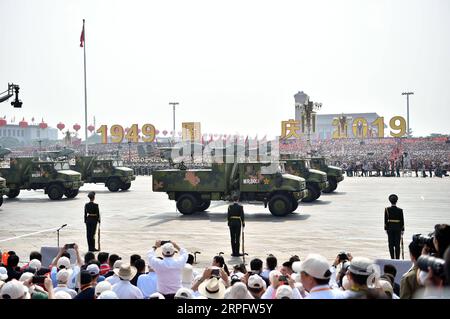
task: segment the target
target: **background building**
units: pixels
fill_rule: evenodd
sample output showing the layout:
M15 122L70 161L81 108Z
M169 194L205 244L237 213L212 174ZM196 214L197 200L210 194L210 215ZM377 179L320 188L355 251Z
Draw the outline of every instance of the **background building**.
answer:
M0 127L0 145L7 147L14 145L4 145L7 144L13 144L17 143L17 146L24 146L29 145L39 140L44 141L46 140L51 141L56 141L58 138L58 131L56 128L52 128L48 127L43 129L38 126L40 125L29 125L26 127L22 127L18 125L12 124L8 124Z

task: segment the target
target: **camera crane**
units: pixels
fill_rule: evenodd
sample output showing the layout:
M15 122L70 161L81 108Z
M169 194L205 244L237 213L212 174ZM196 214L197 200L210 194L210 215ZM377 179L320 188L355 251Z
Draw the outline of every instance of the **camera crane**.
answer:
M0 93L0 103L6 101L10 98L15 94L15 100L10 104L15 108L21 108L22 106L22 102L18 97L20 86L12 83L8 83L8 89L5 91Z

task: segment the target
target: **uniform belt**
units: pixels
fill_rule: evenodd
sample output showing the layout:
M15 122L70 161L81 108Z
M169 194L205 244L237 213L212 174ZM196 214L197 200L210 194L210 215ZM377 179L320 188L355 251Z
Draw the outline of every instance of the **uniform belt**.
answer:
M92 216L96 217L99 215L95 214L87 214L88 217L92 217Z
M390 220L392 219L388 220L388 222L399 223L402 221L400 220Z
M241 219L241 217L235 216L231 216L230 219Z

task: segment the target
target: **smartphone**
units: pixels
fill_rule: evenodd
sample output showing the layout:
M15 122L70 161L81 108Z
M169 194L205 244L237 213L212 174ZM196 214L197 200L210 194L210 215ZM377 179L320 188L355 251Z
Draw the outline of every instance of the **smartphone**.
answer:
M211 276L214 276L219 277L220 275L220 269L212 269L211 274Z
M75 247L75 243L70 243L72 244L66 244L65 247L67 249L73 249Z
M39 276L35 275L34 277L33 275L32 282L34 284L43 284L45 280L46 276Z
M162 240L161 242L161 246L162 246L167 243L170 243L172 241L168 240Z
M286 276L282 275L278 277L278 280L281 282L288 282L288 280Z

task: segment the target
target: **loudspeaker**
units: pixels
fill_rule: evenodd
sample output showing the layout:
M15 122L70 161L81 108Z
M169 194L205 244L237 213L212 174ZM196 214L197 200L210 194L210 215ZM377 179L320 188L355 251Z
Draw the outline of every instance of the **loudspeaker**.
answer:
M56 256L57 256L60 248L58 247L54 247L42 246L40 250L40 252L42 256L42 262L41 262L43 267L48 267ZM76 253L74 249L68 249L69 255L70 253L70 258L71 264L76 264L77 259L76 257Z

